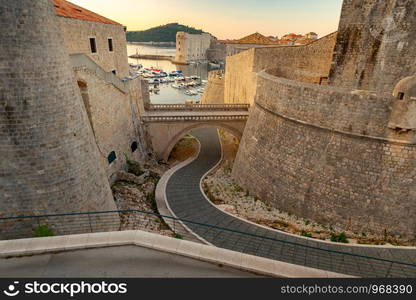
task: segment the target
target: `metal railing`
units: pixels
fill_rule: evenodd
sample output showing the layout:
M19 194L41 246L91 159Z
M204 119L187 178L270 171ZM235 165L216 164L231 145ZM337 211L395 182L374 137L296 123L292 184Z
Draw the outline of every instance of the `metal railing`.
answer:
M231 228L225 228L211 224L205 224L186 219L180 219L139 210L122 210L114 211L54 214L29 216L4 217L0 219L0 239L12 239L33 237L40 228L56 235L61 235L98 232L132 230L141 230L174 237L180 239L195 240L195 234L216 246L258 256L339 273L365 277L416 277L416 260L414 255L407 255L414 252L401 252L401 260L389 259L389 253L375 257L353 253L349 251L337 251L311 240L311 242L299 243L275 238L271 235L260 235L253 232L244 232ZM192 233L185 229L184 225L194 232ZM380 247L379 253L383 252Z
M246 120L248 119L248 115L185 115L181 116L142 116L141 120L144 122L168 122L189 121L193 122L196 121L233 121Z
M150 104L146 106L146 110L159 110L163 111L170 110L175 110L179 111L183 110L188 111L196 110L201 111L214 111L218 110L233 111L248 111L250 107L250 104Z

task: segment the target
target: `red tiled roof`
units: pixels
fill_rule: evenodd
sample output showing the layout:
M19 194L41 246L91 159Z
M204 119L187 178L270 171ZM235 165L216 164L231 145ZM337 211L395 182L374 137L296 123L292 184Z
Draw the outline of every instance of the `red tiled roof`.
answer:
M275 42L261 34L257 32L253 34L252 34L241 39L237 40L228 41L229 44L257 44L272 45L277 43Z
M63 17L79 19L83 20L103 23L108 24L118 25L123 26L116 22L95 13L72 3L64 0L53 0L53 2L57 15Z

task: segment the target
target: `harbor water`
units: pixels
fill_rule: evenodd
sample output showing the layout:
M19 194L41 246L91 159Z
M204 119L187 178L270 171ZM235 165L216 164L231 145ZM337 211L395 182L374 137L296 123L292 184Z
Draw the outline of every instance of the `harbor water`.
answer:
M168 73L178 70L178 71L182 71L184 76L197 76L201 78L201 80L208 80L209 64L176 65L168 60L131 59L129 57L129 63L134 64L141 64L145 68L151 68L160 69ZM151 102L157 104L173 104L184 103L188 100L195 102L199 101L203 94L199 94L194 96L186 95L183 90L173 88L170 83L159 84L160 91L156 94L152 93L150 95ZM128 56L138 53L142 55L158 55L175 56L176 52L176 48L172 47L160 47L147 45L131 44L127 45Z

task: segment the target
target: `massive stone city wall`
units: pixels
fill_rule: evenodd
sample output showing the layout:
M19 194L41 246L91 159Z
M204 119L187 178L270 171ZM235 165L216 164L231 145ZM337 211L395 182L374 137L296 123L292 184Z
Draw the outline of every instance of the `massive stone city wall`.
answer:
M108 72L115 70L118 76L122 78L129 75L127 51L126 46L126 36L123 26L83 20L63 17L58 17L62 34L67 51L71 54L77 54L82 53L87 55ZM91 53L90 38L96 38L97 53ZM109 51L108 39L113 39L113 52Z
M207 50L210 48L213 37L209 34L205 33L199 34L191 34L183 32L178 32L176 38L176 53L175 62L184 64L188 63L192 61L203 61L207 60Z
M205 88L204 94L203 95L201 99L201 103L204 104L219 104L224 103L224 72L221 70L210 71L208 78L208 82Z
M331 86L325 86L291 80L284 78L275 76L275 70L267 70L259 73L257 85L257 94L255 103L267 110L299 121L317 126L359 135L366 135L383 138L391 137L391 133L387 126L391 113L391 108L395 100L391 94L378 94L365 91L352 91Z
M236 55L227 57L225 80L225 97L224 101L227 103L253 103L256 90L256 73L264 69L275 68L279 70L286 77L306 82L325 83L329 74L336 37L336 32L304 46L290 46L254 48L240 53Z
M416 5L415 0L344 0L333 67L331 73L331 84L351 88L391 92L394 85L402 78L416 73L416 38L416 19L415 15Z
M257 95L248 121L234 166L233 175L242 186L279 209L326 224L339 226L359 232L371 231L380 234L387 230L387 234L399 234L412 238L416 232L416 184L416 148L414 144L389 141L386 137L388 132L386 126L389 116L388 106L394 101L386 95L354 95L344 90L335 90L330 87L296 82L261 73L258 79Z
M143 160L146 147L145 140L139 123L140 117L139 113L141 104L141 79L137 78L128 82L128 92L124 93L113 85L104 80L100 77L91 69L84 67L79 67L75 69L76 79L79 85L83 99L89 115L89 119L100 154L100 161L106 171L108 179L112 182L117 179L116 174L119 170L126 169L126 159L141 161ZM107 158L113 150L116 155L116 159L110 164ZM133 152L131 147L135 141L139 147Z
M222 43L220 43L212 42L210 47L207 51L207 57L208 61L221 62L219 61L225 62L227 54L226 53L226 45Z
M253 65L254 61L255 49L251 49L232 56L228 56L226 60L225 80L224 95L224 103L252 103L254 99L256 84L256 75L253 71Z
M116 208L104 170L100 164L97 148L73 73L55 12L50 0L22 0L20 1L0 1L0 61L5 63L0 70L0 154L2 158L0 164L0 216L9 216L42 213L56 213L98 210L112 210ZM2 226L1 230L14 231L10 227ZM106 225L99 222L95 225ZM60 224L58 219L55 224Z

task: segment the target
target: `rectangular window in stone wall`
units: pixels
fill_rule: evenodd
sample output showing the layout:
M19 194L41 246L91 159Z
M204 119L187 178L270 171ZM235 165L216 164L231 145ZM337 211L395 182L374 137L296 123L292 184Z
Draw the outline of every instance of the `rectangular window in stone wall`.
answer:
M132 143L131 146L131 151L134 152L138 149L138 144L136 141Z
M113 52L113 40L114 39L110 38L108 40L108 47L110 52Z
M90 44L91 52L93 53L97 53L96 39L94 38L90 38Z
M113 150L112 152L110 152L107 158L108 159L108 163L110 164L115 161L117 157L116 158L116 154Z

